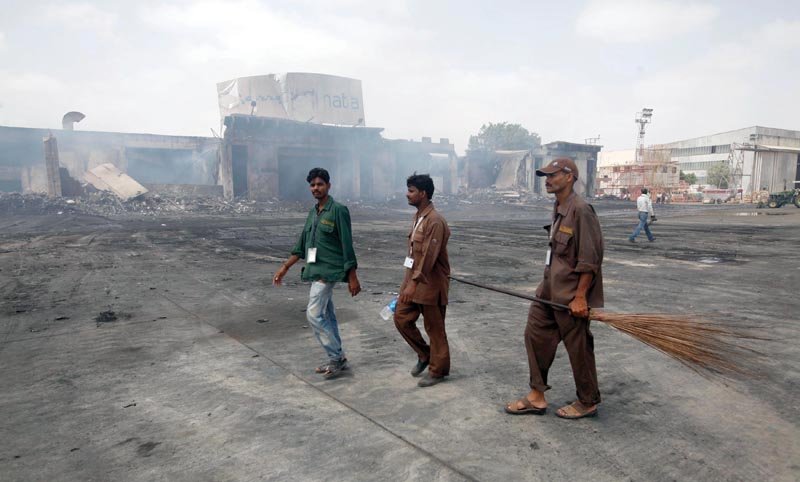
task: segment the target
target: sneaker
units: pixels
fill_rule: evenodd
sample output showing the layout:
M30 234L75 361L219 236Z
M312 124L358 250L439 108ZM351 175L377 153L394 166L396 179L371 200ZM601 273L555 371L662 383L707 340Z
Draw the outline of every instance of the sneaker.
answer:
M338 377L342 371L348 368L347 360L344 359L339 361L331 361L322 375L326 379L332 379Z
M320 374L321 374L325 373L332 362L329 360L315 368L315 373ZM340 361L343 365L341 369L345 370L349 368L348 361L345 357Z
M424 370L428 367L430 361L426 361L418 360L414 368L410 372L413 377L417 377L421 375Z
M653 238L648 240L650 242L654 242L656 239L657 238Z
M429 374L427 374L418 382L417 386L423 388L432 386L445 381L445 377L433 377Z
M631 243L635 243L635 239L631 238L628 238L628 241Z

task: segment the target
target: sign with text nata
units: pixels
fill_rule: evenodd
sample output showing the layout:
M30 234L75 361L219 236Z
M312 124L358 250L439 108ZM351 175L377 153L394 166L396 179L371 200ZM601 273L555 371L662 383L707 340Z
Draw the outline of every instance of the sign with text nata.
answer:
M361 84L360 80L323 74L305 73L287 73L238 78L218 83L217 87L221 118L234 114L241 114L290 119L302 122L356 126L365 124Z

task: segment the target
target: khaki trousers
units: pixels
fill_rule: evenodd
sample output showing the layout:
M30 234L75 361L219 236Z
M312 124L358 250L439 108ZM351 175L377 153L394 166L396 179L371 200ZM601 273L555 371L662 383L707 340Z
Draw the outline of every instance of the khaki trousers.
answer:
M410 304L405 304L398 301L394 317L395 324L399 332L417 354L420 361L429 361L429 374L433 377L443 377L449 375L450 363L449 347L445 330L445 322L446 306ZM430 346L426 343L416 325L419 315L423 315L424 327L430 341Z
M524 335L530 373L530 387L543 392L551 388L547 383L548 372L554 359L559 342L563 341L570 360L576 387L577 398L585 405L594 405L601 401L598 385L593 346L593 338L589 325L589 320L574 318L568 311L558 311L538 302L532 302Z

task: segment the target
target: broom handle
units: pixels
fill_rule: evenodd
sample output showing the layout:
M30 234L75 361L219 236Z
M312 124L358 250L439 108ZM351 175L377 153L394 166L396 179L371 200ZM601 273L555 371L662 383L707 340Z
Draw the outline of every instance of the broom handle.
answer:
M451 275L449 278L455 281L481 288L501 293L520 298L538 302L558 308L569 310L569 306L538 298L538 297L518 292L501 288L490 286L456 277Z

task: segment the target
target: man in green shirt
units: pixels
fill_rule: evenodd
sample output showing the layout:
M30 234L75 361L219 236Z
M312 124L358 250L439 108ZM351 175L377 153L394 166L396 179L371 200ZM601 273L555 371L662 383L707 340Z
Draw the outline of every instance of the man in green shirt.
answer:
M328 193L331 185L329 173L323 168L313 168L307 177L311 193L317 201L316 206L311 209L306 220L303 230L288 259L273 276L273 285L279 285L291 266L301 259L305 260L306 265L301 272L301 280L312 282L306 315L316 337L328 356L328 361L317 368L316 372L321 374L326 378L334 378L347 368L347 360L344 354L332 300L333 288L337 282L347 281L351 296L356 296L361 289L356 273L357 263L353 245L350 215L347 207L335 201Z

